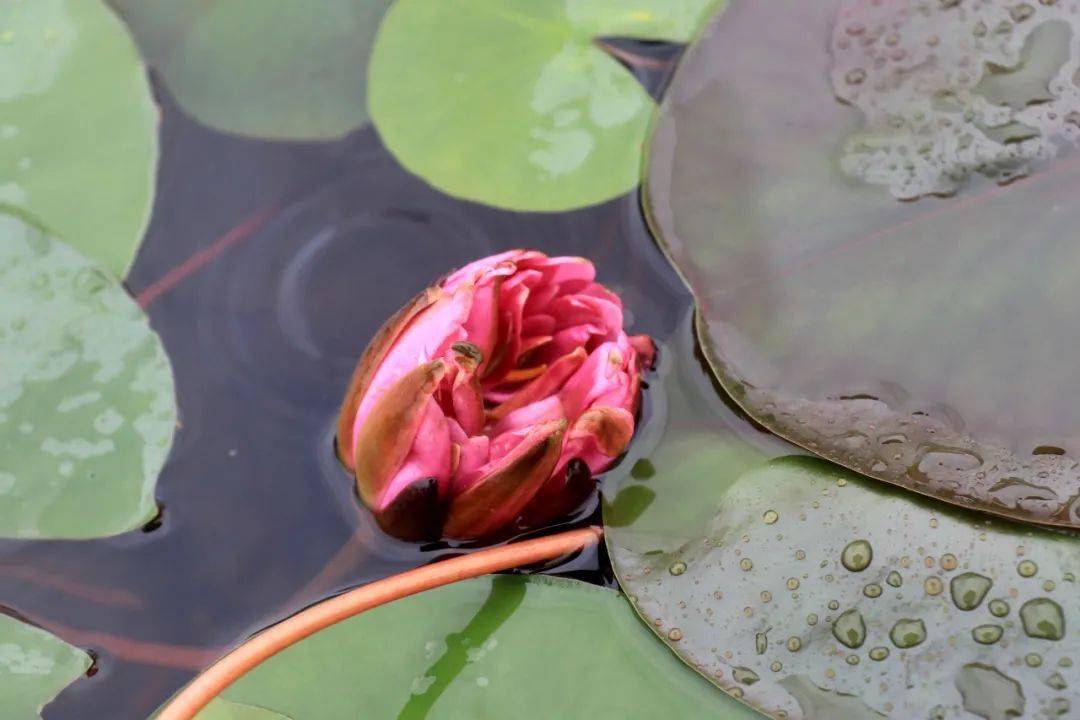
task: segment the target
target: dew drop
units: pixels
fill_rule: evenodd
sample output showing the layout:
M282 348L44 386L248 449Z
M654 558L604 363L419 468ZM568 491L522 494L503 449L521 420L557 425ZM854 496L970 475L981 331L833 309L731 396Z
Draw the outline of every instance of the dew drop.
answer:
M678 641L682 640L683 636L681 629L677 628L672 628L667 635L668 639L672 641Z
M749 686L757 682L761 677L751 669L743 666L733 667L732 676L736 682Z
M926 638L926 631L924 621L919 619L904 618L896 622L890 631L890 639L896 647L903 649L914 647L922 643Z
M788 589L793 591L798 589L800 585L799 579L793 577L786 580L786 586Z
M975 627L972 631L972 637L978 643L985 645L994 644L1002 637L1003 629L1001 626L993 624L986 624Z
M791 652L796 652L800 650L802 645L800 638L796 636L792 636L787 639L786 645L787 649Z
M871 649L868 654L871 660L877 661L879 662L884 660L888 657L890 652L888 648L884 646L878 646Z
M991 614L997 617L1005 617L1010 611L1010 607L1007 601L1000 599L993 599L988 605Z
M879 597L883 591L882 587L876 583L870 583L863 587L863 593L866 597L873 598Z
M1065 629L1065 619L1061 606L1049 598L1037 598L1025 602L1021 607L1019 612L1025 633L1030 637L1054 640L1060 640L1064 637Z
M963 611L971 611L979 606L992 586L992 579L973 572L967 572L952 578L950 585L950 591L952 599L957 608Z
M808 626L815 626L819 620L818 616L814 613L809 613L806 619Z
M687 569L687 565L683 562L679 561L672 564L669 568L670 575L677 576L684 574Z
M1017 566L1017 571L1020 576L1027 578L1034 576L1038 571L1038 566L1034 561L1028 560L1023 560Z
M771 525L777 522L779 518L779 514L774 510L769 509L764 513L762 518L764 523Z
M858 85L865 81L866 77L866 71L860 68L855 68L846 73L844 81L851 85Z
M832 625L832 632L835 638L842 644L853 649L861 647L866 638L866 628L864 620L860 612L856 609L849 609L842 613Z
M928 595L935 596L941 594L944 588L942 580L936 576L929 576L924 582L924 587L925 591Z
M755 650L758 655L762 655L766 652L768 645L767 637L765 633L755 633Z
M782 670L782 663L778 661L775 661L770 665L770 669L774 672L778 672Z
M751 559L747 558L742 558L739 564L740 568L744 571L749 571L753 568L753 563Z
M1045 683L1051 688L1059 691L1067 688L1067 684L1063 676L1059 672L1055 672L1045 679Z
M1043 661L1042 657L1036 653L1028 653L1024 658L1025 664L1029 667L1035 668L1041 666Z
M841 562L846 569L852 572L860 572L864 570L871 564L873 555L872 548L869 542L861 539L850 542L844 549L841 554Z
M958 561L955 555L947 553L941 556L940 563L941 568L947 571L953 571L958 565Z
M890 571L886 578L886 583L893 587L898 587L902 586L903 581L901 576L899 572L895 571Z

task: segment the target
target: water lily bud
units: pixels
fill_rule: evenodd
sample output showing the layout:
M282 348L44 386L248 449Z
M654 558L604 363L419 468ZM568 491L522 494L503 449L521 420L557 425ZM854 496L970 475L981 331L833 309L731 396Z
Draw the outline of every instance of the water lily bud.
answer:
M651 366L654 350L650 338L625 334L621 299L596 281L594 265L580 257L549 257L537 251L515 250L472 262L422 293L384 324L361 357L346 395L338 423L337 445L340 459L354 474L359 496L386 531L403 539L478 539L518 525L533 527L556 521L577 507L592 490L594 476L606 470L626 449L632 437L641 393L641 373Z

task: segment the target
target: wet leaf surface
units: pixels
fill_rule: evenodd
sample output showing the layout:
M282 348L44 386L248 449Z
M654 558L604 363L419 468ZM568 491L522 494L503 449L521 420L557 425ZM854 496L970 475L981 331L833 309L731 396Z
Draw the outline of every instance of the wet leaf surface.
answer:
M604 513L608 547L619 582L645 621L681 658L727 692L773 716L797 720L860 720L883 717L946 719L1068 716L1080 703L1080 631L1073 621L1080 611L1080 541L1074 535L1027 526L950 506L862 477L818 458L792 455L796 448L763 434L701 387L694 371L689 327L660 353L671 365L661 367L647 397L650 415L642 442L606 481ZM656 496L644 511L621 517L614 499L634 488L647 488ZM644 456L655 471L651 477L636 476L631 470ZM663 508L692 508L679 514Z
M99 265L17 217L0 213L0 358L4 359L0 382L0 537L37 538L85 538L115 534L141 526L155 515L154 485L170 446L177 417L171 368L161 345L142 312L118 282Z
M225 132L271 139L319 140L339 137L367 122L367 65L375 32L390 0L332 0L302 4L287 0L230 0L207 3L200 0L109 0L131 27L149 64L160 73L169 90L187 113L209 126Z
M41 709L62 690L85 674L91 665L91 659L87 654L44 631L0 613L0 707L5 717L16 719L40 718Z
M576 581L538 576L488 576L437 589L387 605L327 629L272 658L224 692L225 699L272 708L296 720L322 720L328 718L553 718L588 717L621 718L684 717L749 718L758 716L721 695L686 668L646 631L619 593Z
M384 142L404 166L449 195L515 210L556 211L592 205L629 191L638 184L646 131L656 104L631 73L596 43L600 37L619 37L686 42L714 0L574 0L566 3L478 0L448 4L438 0L406 0L396 3L386 15L375 44L370 69L371 114Z
M950 502L1024 520L1080 527L1080 407L1068 390L1080 382L1076 364L1068 361L1080 345L1075 313L1080 301L1075 269L1080 265L1069 200L1080 176L1074 145L1080 137L1080 94L1071 79L1080 61L1075 2L1031 4L891 3L864 1L754 3L733 1L687 53L665 101L652 146L648 204L658 233L699 299L705 350L726 389L758 422L814 452L858 471Z
M103 264L111 273L123 277L135 257L150 212L157 155L157 113L141 59L121 21L99 0L43 0L32 2L0 0L0 204L30 213L81 252Z

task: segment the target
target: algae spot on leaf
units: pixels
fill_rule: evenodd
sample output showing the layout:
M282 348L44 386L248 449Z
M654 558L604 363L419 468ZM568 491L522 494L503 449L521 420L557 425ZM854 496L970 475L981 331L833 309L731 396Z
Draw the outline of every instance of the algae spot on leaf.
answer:
M390 0L333 0L311 3L288 0L233 0L207 3L200 0L110 0L131 28L150 65L157 71L181 107L201 123L225 132L269 139L319 140L337 138L367 122L367 64L376 31Z
M449 4L440 0L400 0L387 12L376 39L370 66L370 111L384 143L405 167L449 195L510 209L528 211L557 211L596 204L631 190L639 182L644 139L656 104L625 68L596 44L597 38L614 36L683 42L690 38L699 20L718 0L573 0L563 3L539 3L526 0L466 0Z
M157 155L157 116L144 67L122 22L99 0L0 0L0 205L27 212L82 252L122 278L134 259L151 211Z
M0 707L5 718L20 719L40 718L41 709L66 687L85 674L93 662L86 653L45 631L19 621L6 615L0 614Z
M152 491L170 447L177 416L171 367L161 345L140 309L111 275L72 248L17 217L0 213L0 402L0 537L35 538L85 538L110 535L137 528L157 512Z

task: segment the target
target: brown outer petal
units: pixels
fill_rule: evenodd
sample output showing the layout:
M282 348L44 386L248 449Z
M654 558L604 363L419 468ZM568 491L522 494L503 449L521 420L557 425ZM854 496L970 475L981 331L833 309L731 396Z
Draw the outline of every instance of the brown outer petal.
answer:
M478 481L467 490L452 499L443 530L444 537L456 539L477 539L496 531L515 518L547 480L558 461L566 428L566 420L552 422L553 431L543 436L509 465Z
M598 406L587 410L576 420L571 431L572 435L592 435L596 440L598 449L606 456L615 457L625 452L633 436L634 428L633 415L628 411L606 406Z
M393 475L403 464L412 446L427 403L447 370L446 363L441 359L416 367L390 386L376 402L360 428L354 452L354 473L360 498L370 507L377 507L377 499Z
M352 470L355 451L351 448L353 423L361 400L373 375L394 343L413 318L440 298L442 293L439 287L433 286L424 290L386 321L366 347L355 368L340 409L337 427L337 451L339 459Z

